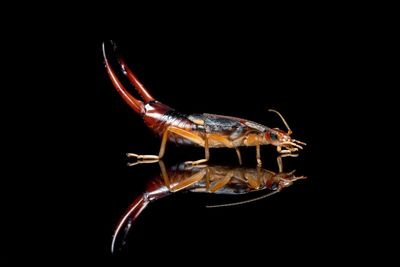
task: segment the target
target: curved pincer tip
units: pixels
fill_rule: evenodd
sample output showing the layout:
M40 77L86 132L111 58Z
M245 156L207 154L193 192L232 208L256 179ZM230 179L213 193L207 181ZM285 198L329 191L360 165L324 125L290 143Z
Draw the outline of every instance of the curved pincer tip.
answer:
M144 113L144 103L141 101L132 96L126 89L119 79L117 75L113 69L111 65L113 65L109 62L108 53L109 49L108 48L108 44L109 42L112 46L113 45L113 41L109 41L107 42L103 42L102 45L102 49L104 60L105 66L110 79L113 84L115 88L121 96L134 111L140 114ZM113 53L115 52L111 52L111 56Z
M115 229L114 234L112 237L111 246L111 253L113 254L125 244L125 240L130 229L132 225L140 214L146 207L150 203L147 198L146 194L143 194L138 197L135 200L129 207L125 214L121 218Z

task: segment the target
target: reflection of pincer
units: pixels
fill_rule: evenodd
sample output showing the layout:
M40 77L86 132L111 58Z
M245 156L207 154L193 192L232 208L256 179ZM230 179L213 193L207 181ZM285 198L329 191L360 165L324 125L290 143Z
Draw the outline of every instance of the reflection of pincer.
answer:
M219 195L244 195L254 192L266 192L262 196L248 200L226 204L212 205L206 206L210 208L222 207L242 204L258 200L279 192L283 189L291 185L297 180L307 178L304 176L295 176L294 171L288 172L283 172L282 160L279 156L278 161L280 171L278 173L258 167L256 168L234 167L215 165L189 165L182 163L173 166L167 170L163 161L159 161L161 173L155 176L147 183L145 191L133 201L118 223L113 236L111 249L114 254L116 247L121 247L132 225L148 204L152 202L177 192L182 191Z

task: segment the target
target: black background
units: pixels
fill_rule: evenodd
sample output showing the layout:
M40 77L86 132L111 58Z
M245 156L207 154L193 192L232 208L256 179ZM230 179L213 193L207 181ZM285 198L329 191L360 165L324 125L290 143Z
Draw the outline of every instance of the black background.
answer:
M160 142L120 97L113 87L104 68L101 45L109 36L88 40L65 39L55 55L63 67L50 70L63 103L53 99L50 104L60 110L50 136L57 137L51 152L47 153L51 177L50 183L54 189L46 192L53 201L58 209L46 208L46 217L52 222L47 231L53 237L46 243L45 251L54 251L62 253L61 259L73 259L78 255L93 260L104 259L111 263L124 262L133 263L142 260L159 263L172 262L180 263L195 259L201 263L245 260L249 263L260 260L311 262L341 261L348 256L359 257L353 247L366 247L373 233L359 226L377 213L362 195L367 177L356 163L364 152L365 145L353 145L367 136L359 132L361 122L374 120L367 111L367 87L374 87L376 79L368 69L375 55L369 54L364 33L354 25L345 27L326 22L303 25L291 25L287 28L257 25L258 27L219 24L215 27L184 29L168 26L152 28L137 27L124 39L114 39L131 68L156 99L178 110L190 113L212 113L241 117L272 127L284 128L278 117L266 110L273 108L281 112L293 130L293 137L308 144L298 158L290 158L284 161L285 170L297 169L297 175L305 175L309 179L299 181L281 193L261 201L241 206L211 210L204 208L208 198L185 194L177 194L151 204L143 213L129 233L127 246L122 252L112 257L110 250L112 233L118 220L130 203L140 194L148 180L159 173L158 164L132 167L127 167L126 152L157 154ZM168 167L182 161L201 158L204 152L198 148L169 145L165 160ZM234 165L238 162L234 151L227 149L213 149L211 153L211 163ZM262 149L263 168L277 170L275 148L267 146ZM246 166L255 167L255 151L251 148L243 148L242 155Z
M201 32L184 37L140 36L132 40L115 40L128 63L156 99L179 110L191 113L203 112L237 116L275 127L284 127L278 118L266 110L270 107L281 111L294 131L293 136L309 144L299 158L285 159L285 170L296 169L298 174L309 176L307 180L300 181L280 194L253 204L210 211L204 208L207 201L191 195L172 196L150 205L132 228L125 251L109 259L115 261L127 258L131 263L140 259L159 260L167 257L173 260L200 255L206 263L208 258L240 257L254 259L265 256L280 257L284 261L293 257L311 259L317 253L338 259L351 252L351 243L359 237L345 235L354 226L349 218L351 214L345 199L347 174L344 147L334 147L342 141L341 129L345 129L353 113L348 113L348 98L342 96L350 88L348 77L351 73L351 48L343 40L319 33L322 28L312 32L288 33L272 38L239 32L217 31L211 34ZM161 141L148 131L140 118L124 103L111 84L104 68L100 41L92 43L94 82L89 88L81 88L91 92L88 102L85 124L87 143L93 151L85 152L87 157L96 158L83 182L87 187L83 194L90 205L85 216L88 230L95 238L84 242L100 255L109 256L112 232L120 216L141 191L148 180L159 173L158 164L127 168L125 152L157 153ZM176 148L172 145L167 148L166 162L169 166L181 161L200 158L204 152L197 148ZM237 164L234 150L212 150L212 162L231 165ZM262 151L265 169L276 170L275 149L267 146ZM255 167L254 148L243 149L245 165ZM335 248L329 245L336 242L342 246Z

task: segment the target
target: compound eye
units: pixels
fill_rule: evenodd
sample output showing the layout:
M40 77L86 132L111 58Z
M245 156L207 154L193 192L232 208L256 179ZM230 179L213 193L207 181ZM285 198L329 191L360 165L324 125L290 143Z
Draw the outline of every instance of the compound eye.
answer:
M276 133L274 132L270 132L270 137L271 141L277 141L278 139L278 137Z

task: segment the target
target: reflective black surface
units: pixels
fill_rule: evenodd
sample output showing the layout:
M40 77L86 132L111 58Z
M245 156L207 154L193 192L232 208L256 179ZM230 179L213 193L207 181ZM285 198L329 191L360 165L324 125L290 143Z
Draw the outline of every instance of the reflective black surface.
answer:
M306 176L296 176L294 171L283 171L282 157L277 158L280 170L276 172L259 167L255 168L250 168L242 166L230 166L206 164L192 165L182 162L167 169L162 159L157 162L160 168L158 172L154 176L149 178L142 193L137 195L135 199L121 216L121 219L115 227L113 238L111 245L111 252L116 255L123 249L128 235L132 227L141 214L150 204L179 192L184 193L192 193L185 198L189 200L194 198L193 193L202 194L207 201L212 203L204 206L207 208L224 208L247 204L252 202L259 201L280 192L284 189L292 185L296 180L306 179ZM226 203L213 203L216 199L220 198L224 195L225 202L230 198L230 201ZM142 162L140 163L132 163L131 167L138 166L135 164L147 164Z
M156 99L178 110L189 113L212 113L242 117L272 127L285 128L279 118L266 110L273 108L282 113L298 139L308 144L297 158L284 158L284 169L308 177L270 197L243 205L214 209L205 208L211 203L207 196L192 194L175 194L150 204L136 220L126 237L126 245L117 255L111 255L111 243L115 228L128 206L143 192L150 179L159 173L158 163L128 167L125 153L153 154L159 152L160 140L147 129L139 116L128 107L116 92L108 78L102 60L100 39L87 45L86 61L91 84L74 90L79 101L79 114L74 134L79 136L79 145L74 160L82 165L82 171L68 181L69 187L78 188L79 194L70 196L74 206L74 218L70 218L80 231L74 238L77 250L111 262L135 263L141 260L157 262L197 259L205 264L208 254L252 259L274 257L286 260L284 256L313 261L315 254L331 257L333 252L330 248L332 242L344 242L342 229L354 226L346 219L351 212L344 197L350 195L345 185L351 177L346 170L349 159L343 152L346 147L344 129L352 129L352 114L346 112L349 99L341 98L347 87L342 87L344 79L336 67L342 59L342 50L333 50L328 36L317 39L310 34L296 35L296 42L288 42L287 38L270 40L251 36L239 45L237 41L241 37L233 34L223 37L202 35L161 41L152 49L155 39L116 40L128 64ZM204 152L199 148L168 145L164 160L167 166L201 158ZM211 149L211 165L238 167L235 150L230 149ZM274 147L262 146L263 168L277 172L276 151ZM255 148L242 148L243 167L256 168ZM218 203L233 201L231 196L220 196ZM338 253L342 256L347 253L347 249Z
M222 44L191 53L190 56L179 55L180 47L162 47L154 52L134 43L120 41L120 47L130 65L145 85L157 99L179 110L196 113L204 112L243 117L273 127L284 128L279 118L267 112L267 108L275 108L283 114L293 130L296 137L308 143L306 149L296 158L285 158L285 169L290 170L296 169L298 173L310 178L276 195L248 205L210 210L205 208L207 202L203 197L181 194L174 195L148 207L138 219L127 237L127 246L120 254L133 260L143 256L143 252L151 248L157 250L163 247L171 254L176 249L186 253L200 248L198 240L206 238L210 243L222 249L230 250L237 246L252 246L252 240L274 240L275 244L269 248L273 251L281 245L299 246L303 240L312 236L319 242L331 235L324 231L327 236L314 235L327 219L329 207L323 205L323 201L330 201L326 189L328 176L332 175L331 171L327 172L322 168L324 154L330 152L322 150L325 129L316 126L324 126L316 114L323 105L323 98L319 97L316 88L327 74L318 67L319 58L306 56L297 50L281 49L276 53L261 49L247 51L233 56L230 52L224 50ZM129 205L143 190L146 184L159 170L158 164L128 167L125 152L153 154L158 152L160 140L151 134L137 115L122 101L110 82L103 67L100 52L97 56L98 82L92 103L95 127L91 138L97 141L96 156L101 164L93 166L93 173L101 174L101 209L95 206L94 210L99 212L95 224L104 225L96 235L103 240L100 247L105 255L110 253L111 237L119 219ZM172 165L180 161L199 159L203 153L202 149L191 147L176 147L172 145L167 147L165 163ZM234 149L211 149L211 163L230 166L238 165ZM275 147L265 146L261 149L265 168L277 171ZM255 148L243 148L242 153L245 167L255 167ZM169 245L172 239L177 245Z

